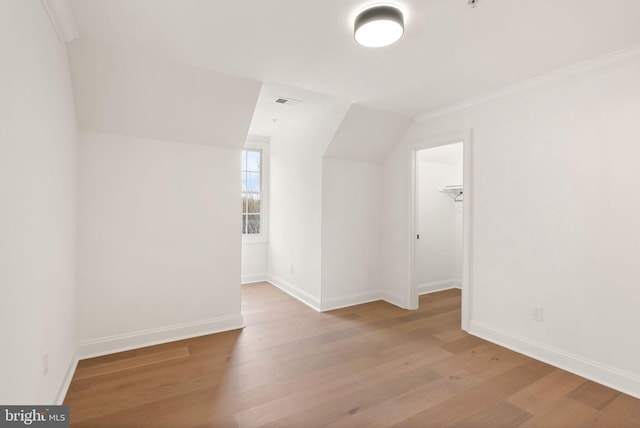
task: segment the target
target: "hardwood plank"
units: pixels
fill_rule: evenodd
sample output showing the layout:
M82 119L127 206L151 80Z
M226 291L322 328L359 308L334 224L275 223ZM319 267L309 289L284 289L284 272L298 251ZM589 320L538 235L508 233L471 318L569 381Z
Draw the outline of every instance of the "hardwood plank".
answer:
M509 402L533 414L540 414L545 412L552 405L579 386L587 381L579 376L557 369L551 373L514 394L508 398Z
M549 407L546 412L535 416L525 423L519 426L522 428L537 428L541 427L556 428L581 428L592 427L595 423L600 413L591 407L570 398L565 397L558 400Z
M467 335L457 340L451 341L440 346L441 348L446 350L454 354L457 354L470 349L474 348L483 344L484 342L483 340L471 335Z
M289 427L302 427L315 423L311 421L322 421L321 425L333 422L346 415L352 415L364 410L371 408L384 401L405 391L409 391L439 379L439 375L425 367L419 367L401 375L390 377L386 377L372 384L355 389L346 393L342 391L338 394L315 400L317 404L312 407L304 409L284 418L279 418L266 425L258 425L272 428ZM242 423L241 426L249 426Z
M516 367L506 372L496 376L462 392L454 397L402 421L392 426L403 427L440 427L452 425L483 411L497 404L513 393L532 383L536 380L552 371L552 367L538 361L531 361L523 365Z
M434 337L447 343L466 337L469 334L464 331L460 330L452 330L450 329L440 333L434 334Z
M411 355L401 359L395 359L385 363L376 365L370 368L346 377L339 378L331 382L321 382L312 389L307 387L306 391L293 395L288 395L254 407L246 411L237 414L237 419L241 426L258 426L272 422L300 411L308 409L317 405L318 400L322 401L337 395L347 394L359 389L372 387L382 381L396 377L423 367L435 360L451 355L443 350L432 349L425 352ZM429 375L434 372L429 370Z
M149 365L180 358L185 358L190 355L189 350L185 347L154 353L147 355L136 356L120 360L115 360L88 367L79 368L75 373L74 379L78 380L101 375L114 373L135 368Z
M598 410L602 410L605 408L621 394L619 392L605 386L596 383L591 381L587 381L566 395L574 399Z
M480 427L503 428L509 428L521 426L525 422L534 416L517 407L506 402L501 402L497 404L471 416L451 426L453 428L471 428Z
M469 372L485 379L489 379L515 368L532 360L526 357L496 345L485 342L474 348L456 354L450 358L441 360L431 365L433 369L444 375L463 369Z
M467 372L461 371L410 391L405 392L387 400L371 408L348 415L328 425L333 428L344 427L387 427L397 423L430 407L449 399L462 391L478 384L482 380Z
M640 409L639 400L624 394L621 394L600 414L595 424L595 428L609 428L613 427L620 428L637 428L640 424Z

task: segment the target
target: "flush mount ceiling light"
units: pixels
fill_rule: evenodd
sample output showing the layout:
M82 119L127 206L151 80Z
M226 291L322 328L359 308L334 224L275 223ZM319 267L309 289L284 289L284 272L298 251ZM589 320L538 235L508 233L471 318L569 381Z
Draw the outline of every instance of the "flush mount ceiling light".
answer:
M389 45L395 42L401 38L404 32L404 18L402 12L398 8L388 5L381 5L368 8L359 13L355 19L354 26L354 37L357 43L366 47L380 47Z

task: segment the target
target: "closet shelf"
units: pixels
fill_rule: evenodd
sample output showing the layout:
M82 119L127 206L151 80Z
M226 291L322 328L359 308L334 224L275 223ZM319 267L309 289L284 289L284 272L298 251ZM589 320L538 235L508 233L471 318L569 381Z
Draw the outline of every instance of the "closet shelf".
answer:
M463 195L463 186L461 185L448 185L443 187L440 191L440 192L449 194L455 202L456 201L462 201Z

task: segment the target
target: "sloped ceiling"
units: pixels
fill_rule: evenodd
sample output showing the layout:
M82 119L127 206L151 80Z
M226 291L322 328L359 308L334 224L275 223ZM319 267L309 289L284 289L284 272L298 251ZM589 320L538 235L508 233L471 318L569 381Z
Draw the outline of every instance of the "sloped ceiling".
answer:
M81 36L125 47L131 47L182 63L261 81L281 83L341 98L369 107L417 118L431 110L484 94L529 78L617 50L640 44L640 0L479 0L477 8L469 8L466 0L392 0L406 11L406 34L398 43L381 49L366 49L353 42L352 23L356 11L374 0L254 0L69 0Z
M157 58L141 52L80 38L68 45L69 62L79 128L85 130L194 143L241 148L244 144L261 86L260 82Z
M391 113L385 112L354 104L349 109L325 153L325 157L378 163L383 161L386 156L414 121L406 117Z
M286 85L268 82L264 82L259 95L249 132L250 135L272 137L296 127L308 126L308 122L326 110L330 110L336 107L346 110L350 103L341 99ZM279 98L294 100L293 104L279 104L274 101Z

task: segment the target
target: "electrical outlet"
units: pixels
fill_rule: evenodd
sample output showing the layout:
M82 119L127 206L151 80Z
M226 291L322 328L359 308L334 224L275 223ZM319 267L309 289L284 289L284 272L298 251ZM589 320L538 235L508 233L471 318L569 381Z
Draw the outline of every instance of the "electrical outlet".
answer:
M49 364L49 353L47 350L43 355L43 361L42 359L43 367L43 374L46 375L48 374Z
M294 266L292 263L290 266L290 273L293 274L294 272Z
M532 320L539 321L537 322L542 322L543 320L543 307L533 306L532 309L531 316Z

